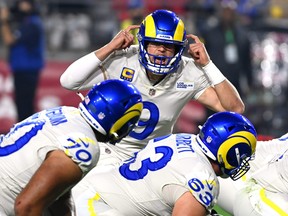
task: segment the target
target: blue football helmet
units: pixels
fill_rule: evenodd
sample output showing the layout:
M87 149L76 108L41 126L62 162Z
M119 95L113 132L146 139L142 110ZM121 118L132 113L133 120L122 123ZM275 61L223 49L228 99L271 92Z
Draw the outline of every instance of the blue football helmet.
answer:
M248 162L255 153L257 138L257 134L253 125L246 117L234 112L220 112L210 116L201 128L196 140L202 150L209 158L218 163L223 174L221 177L225 178L229 177L233 180L236 180L242 177L251 168Z
M126 81L113 79L114 80L108 80L101 82L93 87L88 93L84 99L79 105L79 109L81 114L88 123L96 130L109 138L109 142L113 144L120 141L124 137L134 128L140 117L143 108L142 99L141 95L134 85Z
M175 71L179 67L183 52L187 43L185 26L182 20L173 12L166 10L157 10L145 18L141 24L137 37L138 37L139 47L139 60L142 65L148 70L155 74L161 75L162 74L167 74ZM151 54L147 52L147 44L150 42L154 42L164 44L172 44L176 46L175 55L172 57L156 56ZM168 59L168 64L158 64L151 62L149 58L150 56L162 60Z

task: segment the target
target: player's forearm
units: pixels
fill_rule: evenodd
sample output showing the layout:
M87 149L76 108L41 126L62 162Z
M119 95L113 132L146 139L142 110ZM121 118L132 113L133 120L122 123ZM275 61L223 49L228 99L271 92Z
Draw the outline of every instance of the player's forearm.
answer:
M233 111L241 114L244 113L245 109L245 106L236 88L232 85L230 81L226 79L222 82L214 86L216 93L217 94L223 108L228 111Z

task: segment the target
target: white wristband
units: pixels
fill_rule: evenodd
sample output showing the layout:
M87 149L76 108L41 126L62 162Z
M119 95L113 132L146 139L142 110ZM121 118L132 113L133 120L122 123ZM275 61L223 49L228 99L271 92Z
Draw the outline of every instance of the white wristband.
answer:
M226 78L217 67L212 61L211 59L210 61L207 65L203 67L204 72L206 73L213 85L216 85L224 81Z

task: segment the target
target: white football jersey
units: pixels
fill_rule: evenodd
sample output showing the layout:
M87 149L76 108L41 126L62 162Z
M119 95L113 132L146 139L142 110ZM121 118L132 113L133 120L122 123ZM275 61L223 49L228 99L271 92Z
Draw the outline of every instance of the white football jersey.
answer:
M138 45L135 45L125 50L117 51L112 54L96 68L93 72L89 73L85 70L85 56L83 57L83 68L79 72L69 68L64 72L67 78L65 86L68 86L73 89L86 89L106 79L122 79L130 82L135 85L142 95L144 108L137 127L127 136L120 143L116 144L118 153L122 153L127 156L131 156L135 152L145 147L149 140L161 136L166 135L171 133L174 125L182 109L187 102L192 99L197 99L203 93L205 89L212 85L204 72L201 68L196 66L192 58L183 57L180 66L176 72L168 74L162 81L155 85L152 85L148 78L144 67L139 62L138 57ZM85 73L87 77L83 77Z
M151 140L147 146L142 150L138 152L130 159L120 164L120 166L104 166L99 168L95 177L86 179L90 184L86 192L90 195L85 197L84 193L79 197L75 198L76 209L79 216L86 215L106 215L107 208L103 208L99 200L102 199L105 203L118 212L116 215L131 215L135 216L142 215L158 215L160 216L171 215L176 200L184 193L190 191L195 198L209 211L213 206L217 200L219 188L216 175L208 159L202 152L195 139L196 135L186 134L173 134ZM178 188L171 194L170 186Z
M73 107L65 107L63 106L45 110L35 114L25 120L14 125L10 132L5 135L0 135L0 215L14 215L14 200L26 185L45 159L48 152L55 150L61 150L77 164L83 172L84 175L95 166L99 158L99 147L93 131L87 122L82 118L78 109Z

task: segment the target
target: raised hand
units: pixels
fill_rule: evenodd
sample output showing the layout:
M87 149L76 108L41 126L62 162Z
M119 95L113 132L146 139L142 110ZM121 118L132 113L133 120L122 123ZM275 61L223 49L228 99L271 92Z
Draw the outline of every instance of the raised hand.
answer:
M202 43L198 37L198 36L192 34L188 34L187 37L188 40L189 38L195 41L195 43L190 43L188 46L188 52L197 64L202 67L208 64L210 60L210 58L203 43Z
M129 31L136 29L140 27L140 25L132 25L126 28L127 29L122 30L111 40L110 45L113 46L114 50L118 50L123 49L130 47L133 43L134 41L134 37L132 33Z

